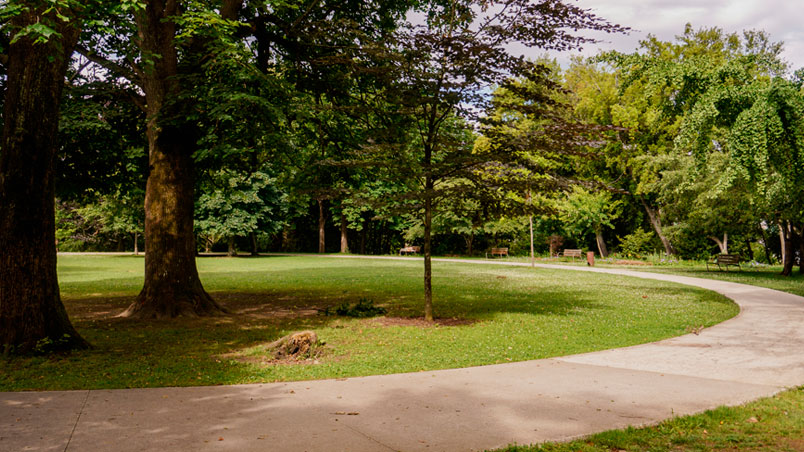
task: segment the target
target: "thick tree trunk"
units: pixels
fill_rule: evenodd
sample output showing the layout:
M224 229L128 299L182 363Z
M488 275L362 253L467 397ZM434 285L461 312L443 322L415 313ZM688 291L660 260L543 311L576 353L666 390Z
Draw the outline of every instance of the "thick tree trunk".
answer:
M718 237L712 236L708 237L715 242L718 246L721 254L728 254L728 234L724 232L723 238L721 241Z
M432 201L429 196L433 187L432 182L428 177L426 183L425 215L424 224L424 244L423 248L424 258L424 299L425 303L424 316L426 321L431 322L434 320L433 314L432 291L432 276L431 253L432 212Z
M319 209L318 230L319 241L318 246L318 253L325 253L325 234L326 218L324 204L324 199L318 199L317 201Z
M608 257L608 253L606 245L601 230L596 230L595 232L597 245L600 256L604 258Z
M745 241L747 252L749 258L751 262L755 261L755 258L753 250L751 246L751 240L746 238Z
M465 242L467 246L467 255L472 257L473 253L473 244L475 236L473 228L469 234L465 236Z
M340 231L341 235L340 246L340 253L349 253L348 240L348 230L347 225L348 227L347 221L345 216L342 211L341 216Z
M675 255L676 253L669 240L664 234L661 222L660 213L649 206L645 199L640 196L639 198L649 218L649 220L654 230L662 243L667 255Z
M0 155L0 353L24 353L87 348L87 344L71 325L61 299L58 284L55 230L54 169L60 100L68 61L79 35L75 16L68 25L53 17L60 37L52 37L48 43L35 45L28 37L19 39L8 47L7 74L3 114L2 151ZM10 28L17 29L41 21L38 12L24 12L12 19ZM73 15L66 7L61 14Z
M120 316L142 318L171 318L179 316L194 316L213 315L225 312L204 290L197 271L195 237L193 231L194 187L193 160L197 131L194 125L186 122L178 105L174 102L181 93L178 77L178 54L174 39L177 28L171 18L179 13L176 1L150 0L143 11L136 14L141 49L145 55L159 55L142 77L147 106L147 135L149 147L149 174L146 186L145 209L145 239L147 243L144 286L137 298Z

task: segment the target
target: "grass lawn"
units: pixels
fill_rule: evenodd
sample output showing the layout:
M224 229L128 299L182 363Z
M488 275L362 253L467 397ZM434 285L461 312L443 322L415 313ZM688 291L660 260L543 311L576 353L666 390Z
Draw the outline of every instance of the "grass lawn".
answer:
M582 439L565 443L547 443L530 446L510 446L497 452L574 452L647 451L660 452L727 451L804 451L804 388L798 388L738 407L721 407L698 415L675 418L651 427L608 431Z
M217 318L140 321L114 318L134 299L142 283L142 256L59 256L59 274L63 300L78 331L96 347L66 356L0 359L0 390L17 390L183 386L329 378L459 367L551 357L631 345L683 334L695 327L716 324L738 313L735 305L720 295L689 287L633 278L561 271L434 262L435 309L442 326L424 326L414 318L422 313L422 262L303 257L199 258L199 269L206 289L234 314ZM323 355L313 362L277 363L267 357L261 345L301 329L313 329L326 344ZM322 315L324 309L366 298L389 310L384 318L362 319Z

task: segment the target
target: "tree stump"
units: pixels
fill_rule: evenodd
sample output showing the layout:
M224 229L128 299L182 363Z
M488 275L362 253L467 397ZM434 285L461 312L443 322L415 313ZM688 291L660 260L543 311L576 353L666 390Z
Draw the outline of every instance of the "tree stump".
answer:
M298 359L304 359L313 357L319 344L318 338L315 332L307 330L290 334L279 339L267 345L267 349L272 350L274 360Z

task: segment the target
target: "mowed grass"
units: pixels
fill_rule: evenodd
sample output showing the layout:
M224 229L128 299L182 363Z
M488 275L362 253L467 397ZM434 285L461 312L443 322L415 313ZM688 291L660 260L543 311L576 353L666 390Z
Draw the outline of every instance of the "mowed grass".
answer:
M640 279L565 271L434 262L434 302L436 314L447 326L425 326L408 320L423 313L421 260L402 261L308 257L200 258L198 264L204 286L233 314L223 317L161 321L138 321L115 318L134 298L142 285L142 256L59 256L59 273L62 298L76 328L95 348L67 355L0 360L0 390L77 389L207 385L346 377L471 366L550 357L632 345L684 334L693 328L713 325L737 314L737 306L720 295L690 287ZM312 328L327 345L316 362L272 363L260 346L292 332ZM344 302L356 302L364 297L389 310L384 318L358 319L322 315L322 311Z
M497 452L613 452L648 451L657 452L740 451L804 451L804 388L797 388L738 407L720 407L697 415L674 418L651 427L607 431L581 439L564 443L547 443L529 446L510 446Z

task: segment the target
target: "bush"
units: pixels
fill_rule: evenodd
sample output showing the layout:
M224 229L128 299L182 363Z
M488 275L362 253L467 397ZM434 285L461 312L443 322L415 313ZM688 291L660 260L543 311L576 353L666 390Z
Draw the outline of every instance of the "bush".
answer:
M619 254L627 258L639 258L643 255L652 252L652 242L654 238L653 232L645 231L641 229L638 229L632 233L621 238L619 236L620 244L620 249Z
M324 312L325 315L334 315L359 318L367 318L385 314L387 312L385 308L377 306L374 306L373 300L362 298L354 305L345 302L337 306L332 312L328 307Z

